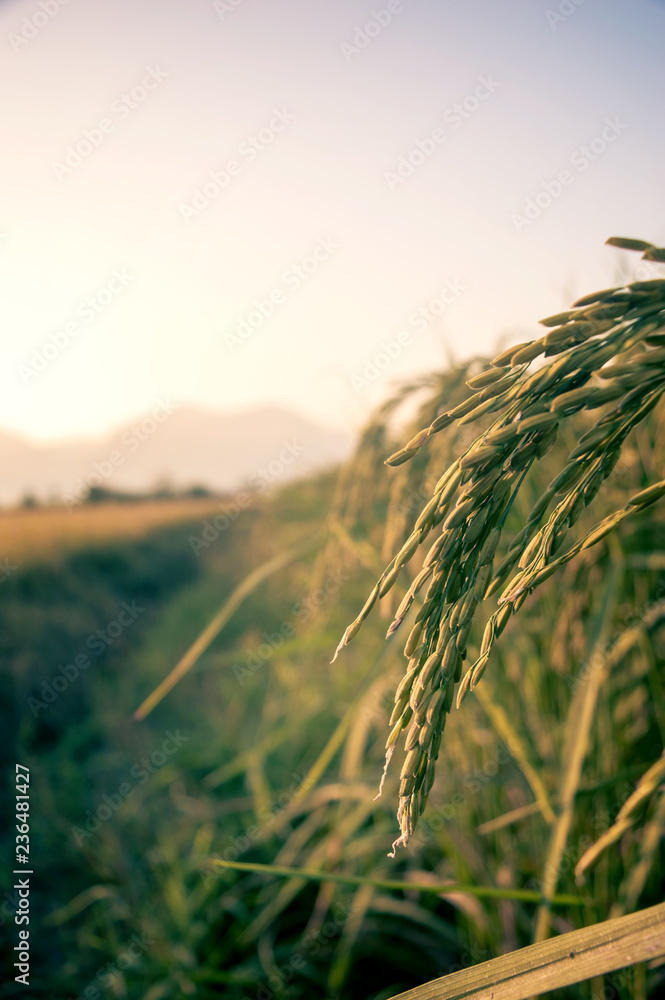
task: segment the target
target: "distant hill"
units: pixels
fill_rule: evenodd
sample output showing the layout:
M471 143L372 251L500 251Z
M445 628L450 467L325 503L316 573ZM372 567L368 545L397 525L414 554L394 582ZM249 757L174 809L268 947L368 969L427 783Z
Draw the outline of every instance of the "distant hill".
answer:
M249 485L260 490L340 461L351 451L352 435L327 429L280 408L266 408L230 415L179 406L170 412L167 403L121 431L102 439L82 439L53 444L39 444L10 432L0 431L0 504L14 504L29 493L38 499L67 503L83 497L87 487L99 485L116 490L143 491L165 481L178 490L200 485L216 491L230 491Z

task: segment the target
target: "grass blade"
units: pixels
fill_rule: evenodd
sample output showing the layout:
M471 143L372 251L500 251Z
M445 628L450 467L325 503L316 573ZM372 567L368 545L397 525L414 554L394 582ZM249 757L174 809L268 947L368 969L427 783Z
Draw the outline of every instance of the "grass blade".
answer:
M569 710L567 760L561 788L559 816L552 832L545 865L542 886L544 899L538 911L534 934L534 942L542 941L548 936L550 923L549 902L555 891L563 855L573 821L575 798L579 788L583 764L589 748L590 738L598 697L608 671L607 657L602 657L598 668L593 671L584 685L580 685ZM622 564L614 568L610 575L602 610L598 613L594 646L598 651L602 651L602 640L609 628L616 603L617 586L622 569Z
M321 882L335 882L360 886L368 886L389 891L401 890L440 894L455 893L464 893L481 898L506 899L527 902L539 902L541 898L539 893L531 890L507 889L491 886L464 885L455 883L425 884L396 880L379 879L336 872L320 871L248 862L226 861L221 859L209 858L209 864L220 867L280 877L299 878ZM581 897L563 894L558 896L553 896L551 902L556 905L587 905L588 901Z
M235 589L218 612L168 675L142 703L132 716L136 722L145 718L195 664L230 619L240 605L263 581L302 554L311 544L314 538L308 538L305 542L268 560L252 571Z
M533 793L539 808L547 824L554 824L556 817L550 804L546 789L538 773L530 761L527 750L508 718L507 714L503 708L484 687L478 686L475 690L476 695L498 734L511 749L514 757Z
M468 969L463 970L395 996L391 1000L485 1000L490 996L495 1000L523 1000L621 968L665 955L665 902L632 915L611 920L532 945Z

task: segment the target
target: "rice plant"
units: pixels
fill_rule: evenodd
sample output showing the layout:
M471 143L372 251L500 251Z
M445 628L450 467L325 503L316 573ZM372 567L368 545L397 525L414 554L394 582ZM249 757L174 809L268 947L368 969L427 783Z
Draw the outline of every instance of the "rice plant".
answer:
M472 989L537 991L603 974L602 955L627 963L656 949L662 930L665 708L662 668L665 656L665 512L659 503L665 433L661 281L613 289L545 321L544 339L424 376L399 389L375 414L335 487L332 472L283 488L233 528L201 561L202 578L163 608L119 684L113 675L89 677L95 708L77 710L66 730L73 747L97 734L102 785L83 788L64 747L50 757L38 790L50 818L39 854L56 858L48 875L56 881L64 862L74 899L62 885L51 921L68 954L56 981L92 990L135 933L155 941L134 965L113 974L114 991L144 997L314 998L381 1000L411 988L411 997L473 995ZM185 750L82 847L57 852L50 832L86 813L129 767L176 725L192 737ZM419 724L399 799L402 848L393 863L385 856L395 838L392 810L371 800L393 712L389 757ZM643 964L605 981L616 996L645 999L662 991L663 970ZM331 671L329 651L376 578L373 615ZM424 806L444 723L446 761ZM410 440L387 475L382 466L401 434ZM282 624L294 633L284 643L261 646ZM590 989L582 984L564 995L587 1000ZM409 642L406 676L400 650L402 631ZM386 789L398 796L397 775L387 774ZM23 610L6 606L6 628ZM387 625L391 640L373 655ZM459 713L451 706L475 688Z
M334 656L356 635L377 601L390 593L405 567L428 539L430 547L394 614L386 636L391 637L405 622L412 606L426 586L405 643L406 671L397 689L386 747L386 770L400 738L405 734L397 816L401 831L392 850L407 844L424 810L435 779L436 766L448 713L477 685L487 667L495 642L529 596L557 571L604 539L625 519L639 513L665 495L665 479L652 483L630 497L595 524L585 513L621 458L627 437L657 405L665 389L665 279L653 279L601 291L582 297L568 310L540 321L548 331L540 338L508 348L465 382L471 394L451 405L435 391L428 402L430 421L385 463L394 468L417 462L439 434L485 419L484 430L467 443L457 434L461 446L439 476L410 533L377 581L359 615L346 630ZM563 428L573 426L580 412L600 411L594 423L578 420L580 434L564 465L533 504L520 527L509 538L509 516L531 467L549 453ZM611 237L609 245L641 252L644 260L665 262L665 250L639 240ZM465 669L474 622L494 597L479 647ZM349 474L372 475L364 448L360 450ZM400 479L396 491L401 493L407 480ZM532 363L542 358L547 359L532 371ZM582 530L572 531L581 518Z

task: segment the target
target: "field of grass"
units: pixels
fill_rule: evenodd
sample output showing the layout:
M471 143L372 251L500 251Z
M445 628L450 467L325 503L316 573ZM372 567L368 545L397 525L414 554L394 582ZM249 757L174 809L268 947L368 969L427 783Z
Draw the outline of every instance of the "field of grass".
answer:
M448 719L429 803L409 843L387 857L397 835L398 766L389 770L381 798L375 802L395 692L404 672L402 632L385 641L386 625L417 571L412 566L332 666L332 654L389 556L401 546L423 505L422 485L470 431L439 436L429 456L395 472L382 467L400 433L383 418L365 434L354 465L338 479L327 473L286 487L243 514L198 556L189 544L211 504L102 507L58 516L58 542L41 550L51 512L15 514L26 559L1 588L3 760L30 767L34 909L31 997L166 1000L224 997L230 1000L385 1000L403 989L530 944L539 921L554 935L661 901L665 880L661 817L656 797L645 800L638 820L577 885L573 869L586 848L607 829L665 744L665 615L655 614L665 595L665 518L661 503L637 514L542 585L505 629L479 688ZM598 495L594 520L663 474L663 405L626 442L623 460ZM140 723L131 717L252 570L300 545L289 562L251 591L193 667ZM658 997L665 987L662 964L630 970L551 994L557 998ZM529 474L508 523L515 532L577 441L571 430ZM455 400L468 370L426 384L425 410ZM12 821L8 812L3 853L4 871L11 871ZM321 877L271 873L257 864L318 871ZM115 637L123 602L142 610ZM70 678L61 670L83 653L91 662ZM5 927L13 934L11 890L0 908ZM470 633L475 656L485 623L479 616ZM10 981L0 988L0 998L22 994Z
M12 562L23 563L47 559L64 552L116 539L137 538L156 527L179 521L204 520L212 511L216 511L220 502L211 498L154 500L77 506L68 511L65 507L20 508L0 511L0 552Z

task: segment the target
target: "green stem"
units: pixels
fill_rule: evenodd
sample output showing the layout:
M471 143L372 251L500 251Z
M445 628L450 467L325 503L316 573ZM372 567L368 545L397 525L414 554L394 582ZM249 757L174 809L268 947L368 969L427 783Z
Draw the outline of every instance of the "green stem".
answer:
M463 893L482 898L490 898L539 903L542 898L540 893L531 890L507 889L490 886L478 886L453 883L442 883L424 884L394 880L387 880L328 871L317 871L300 868L261 864L252 862L235 862L210 858L209 863L224 868L290 878L296 877L321 882L336 882L355 885L365 885L392 891L413 891L440 894ZM552 896L551 903L564 906L588 905L589 901L580 896L562 895Z

